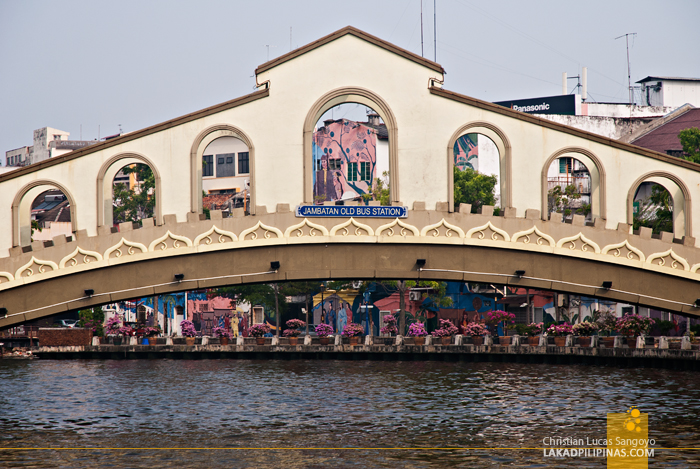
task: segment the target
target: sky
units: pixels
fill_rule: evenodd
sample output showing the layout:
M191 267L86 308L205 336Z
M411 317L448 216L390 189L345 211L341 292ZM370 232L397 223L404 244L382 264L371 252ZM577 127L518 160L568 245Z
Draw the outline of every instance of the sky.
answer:
M70 132L70 140L89 140L143 128L253 92L256 66L348 25L352 26L421 55L421 0L286 1L76 0L0 0L0 159L4 165L4 151L32 144L32 131L47 126ZM645 0L531 1L509 0L423 0L423 55L441 64L447 72L444 88L488 101L561 95L562 72L575 77L587 65L589 100L600 102L627 102L627 52L624 33L636 33L629 42L632 83L647 76L700 77L700 63L696 51L700 41L700 0L649 1ZM570 92L577 80L568 80Z

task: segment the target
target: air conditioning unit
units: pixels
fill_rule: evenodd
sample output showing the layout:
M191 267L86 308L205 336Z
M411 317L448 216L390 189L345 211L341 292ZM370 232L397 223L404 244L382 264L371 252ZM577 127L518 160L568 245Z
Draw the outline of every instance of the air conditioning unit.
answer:
M412 301L419 301L421 296L420 292L416 291L410 291L409 294L409 300Z

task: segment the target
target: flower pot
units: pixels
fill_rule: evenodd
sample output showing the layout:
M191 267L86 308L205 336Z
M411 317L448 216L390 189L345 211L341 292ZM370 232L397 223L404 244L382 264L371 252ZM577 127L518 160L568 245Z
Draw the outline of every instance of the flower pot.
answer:
M186 345L191 346L195 344L195 337L185 337L185 339Z
M158 339L155 337L149 337L148 340L148 344L151 345L156 345Z
M329 345L330 340L329 337L320 337L319 340L321 345Z
M599 339L599 343L607 348L613 348L614 346L614 337L602 337Z
M452 336L447 336L449 337L441 337L441 344L444 345L450 345L452 342Z
M626 342L628 346L628 348L636 348L637 344L637 338L635 337L626 337Z
M351 346L355 346L358 345L359 339L359 337L358 336L354 336L349 338L349 343Z
M528 345L531 346L539 346L540 338L539 336L529 336L528 339Z
M259 345L265 345L265 338L263 337L256 337L256 344Z
M511 336L500 336L499 339L499 344L502 346L509 346L511 343Z
M290 346L294 346L298 345L298 337L289 337L289 344Z
M414 337L414 345L421 346L423 346L425 343L425 337Z
M564 347L566 344L566 338L565 336L561 337L557 336L558 337L554 337L555 341L555 345L558 347Z
M484 343L484 337L480 336L472 336L472 344L476 346L482 346Z
M113 345L121 345L122 343L122 338L120 337L114 337L113 340Z
M220 344L223 346L225 346L229 344L229 338L225 337L221 337L220 340Z
M591 345L591 337L589 336L585 336L587 337L578 337L578 345L581 347L590 347Z

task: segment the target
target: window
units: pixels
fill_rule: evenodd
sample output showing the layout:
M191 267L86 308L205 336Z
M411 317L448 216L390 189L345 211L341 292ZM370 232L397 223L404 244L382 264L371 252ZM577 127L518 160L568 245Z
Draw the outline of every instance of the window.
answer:
M339 159L330 159L328 160L329 168L327 169L334 170L340 170L341 168L341 160Z
M360 179L363 181L370 181L371 179L370 167L370 163L368 162L361 162L360 165Z
M202 177L210 177L214 175L213 155L204 155L202 161Z
M351 163L348 163L348 181L355 182L358 180L357 175L357 163Z
M238 155L238 173L241 174L246 174L250 172L249 167L249 152L239 152Z
M570 174L572 171L572 158L559 158L559 168L560 166L559 172L562 174Z
M224 177L230 177L235 176L235 153L227 153L223 154L216 154L217 159L216 178Z

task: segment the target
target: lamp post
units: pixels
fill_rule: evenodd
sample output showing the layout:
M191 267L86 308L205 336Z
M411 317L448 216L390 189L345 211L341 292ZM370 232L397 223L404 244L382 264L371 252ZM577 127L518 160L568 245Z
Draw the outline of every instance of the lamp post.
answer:
M324 282L322 282L320 287L321 289L322 299L320 304L321 310L321 317L323 317L324 307L324 294L326 287Z

